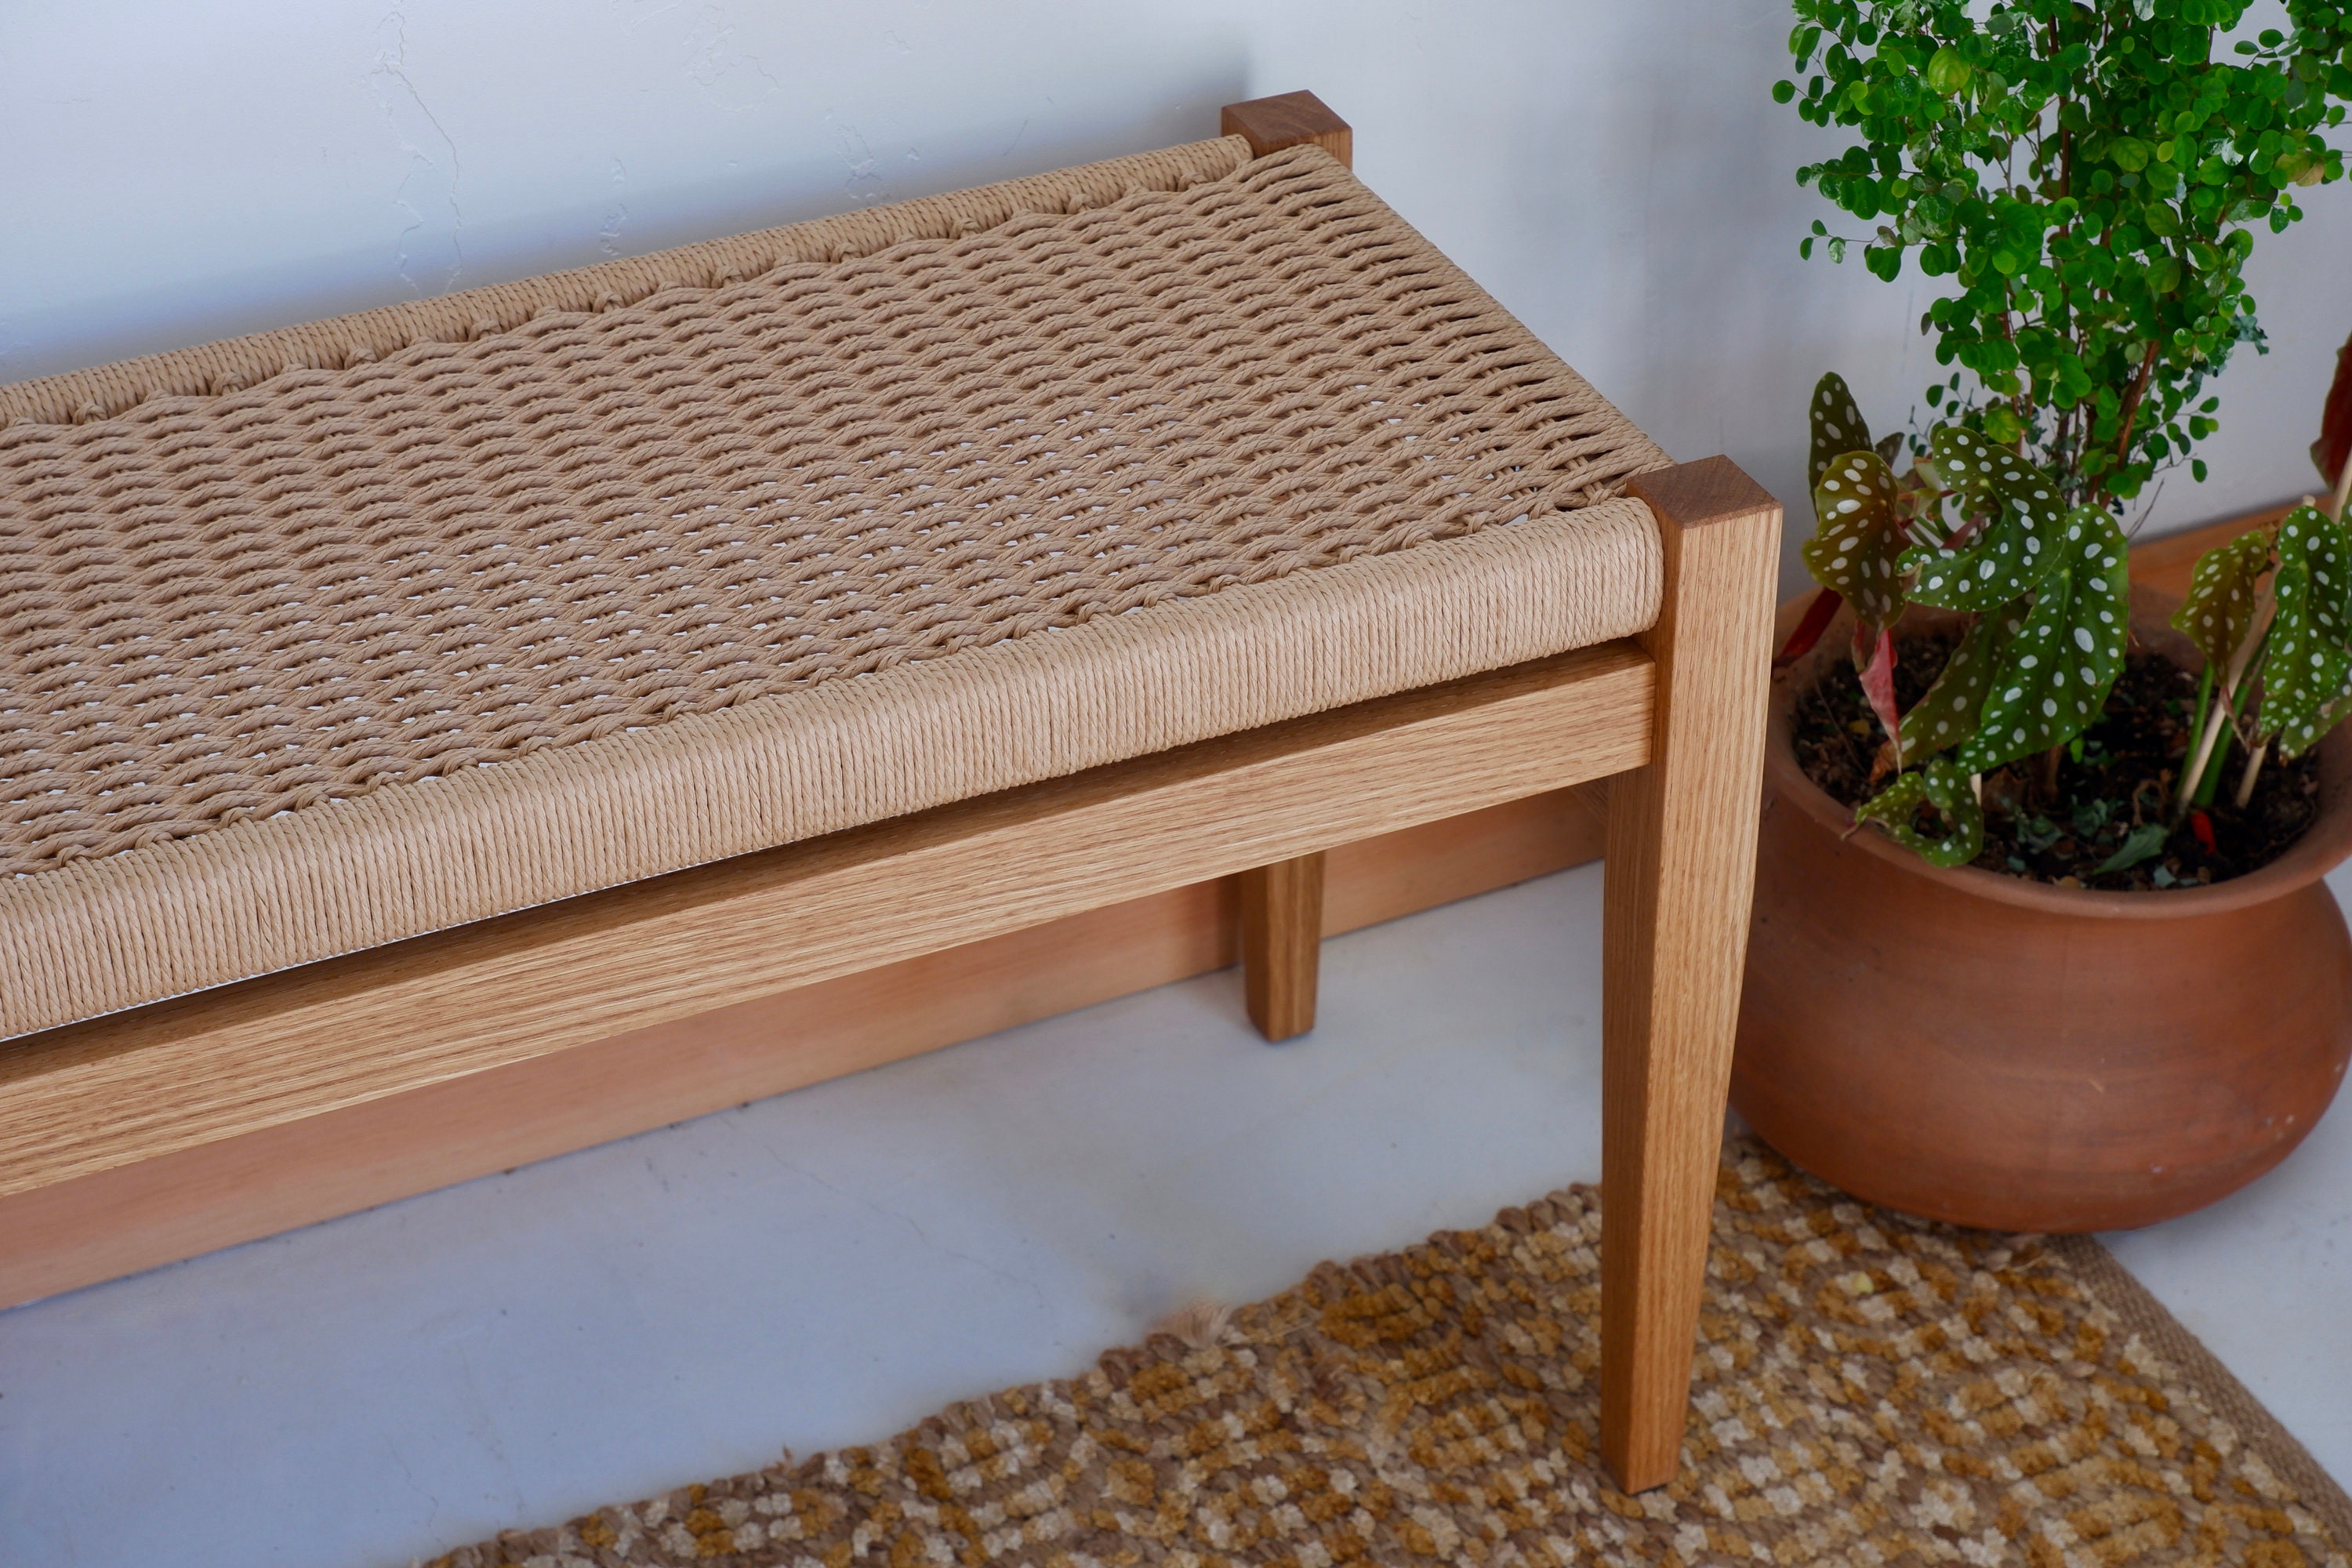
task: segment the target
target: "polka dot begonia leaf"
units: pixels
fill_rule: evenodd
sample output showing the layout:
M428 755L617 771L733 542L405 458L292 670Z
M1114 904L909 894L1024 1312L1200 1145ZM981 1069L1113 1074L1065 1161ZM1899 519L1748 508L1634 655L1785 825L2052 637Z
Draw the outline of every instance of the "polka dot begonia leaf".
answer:
M1987 613L2031 591L2052 572L2060 555L2026 519L2011 514L1994 517L1974 541L1960 549L1910 547L1898 563L1898 570L1911 577L1911 597L1924 604L1969 613Z
M2001 653L1980 714L1978 730L1955 753L1956 764L1966 773L1981 773L2068 742L2095 721L2122 667L2127 636L2127 583L2125 540L2114 519L2101 509L2084 506L2067 513L2059 538L2060 564L2037 585L2025 616Z
M1875 821L1889 836L1937 867L1953 867L1973 860L1982 848L1984 820L1981 806L1964 773L1948 757L1940 755L1930 758L1922 768L1899 773L1884 791L1855 809L1856 821ZM1941 837L1930 837L1914 826L1922 805L1931 806L1945 818L1946 831Z
M1901 751L1906 757L1923 756L1956 748L1976 733L1985 702L2010 641L2024 623L2030 605L2021 599L1980 616L1965 636L1927 692L1904 715L1901 724Z
M1981 490L1990 481L2000 458L2007 454L1989 442L1980 433L1958 425L1941 425L1935 429L1930 437L1930 463L1940 483L1947 489L1969 493Z
M1818 584L1842 595L1853 609L1858 626L1868 638L1892 626L1904 605L1899 563L1907 543L1895 498L1896 477L1874 451L1855 449L1833 458L1813 494L1819 526L1801 549L1805 563Z
M2224 671L2251 630L2255 617L2259 579L2269 563L2272 543L2269 532L2257 530L2208 552L2196 562L2188 593L2169 623L2191 639L2213 668Z
M1991 445L1974 431L1947 425L1933 433L1931 466L1941 483L1962 494L1968 512L1988 520L1974 539L1959 549L1914 547L1904 556L1900 569L1915 575L1910 596L1923 603L1971 613L1987 613L2027 593L2054 570L2063 553L2058 545L2062 508L2059 488L2048 476L2012 451Z
M1811 448L1808 484L1818 488L1832 462L1848 452L1871 449L1872 446L1867 426L1845 382L1833 371L1824 374L1815 387L1811 405Z
M2282 752L2291 756L2309 749L2352 705L2352 648L2347 647L2345 634L2352 609L2346 594L2345 566L2352 557L2352 539L2344 528L2312 507L2302 507L2282 521L2277 536L2278 564L2273 585L2277 607L2261 664L2262 694L2255 724L2259 732L2276 735Z
M2347 575L2347 566L2352 566L2352 531L2313 506L2300 506L2281 521L2279 542L2282 559L2291 551L2300 555L2310 575L2309 608L2314 626L2319 634L2338 642L2352 646L2352 575Z

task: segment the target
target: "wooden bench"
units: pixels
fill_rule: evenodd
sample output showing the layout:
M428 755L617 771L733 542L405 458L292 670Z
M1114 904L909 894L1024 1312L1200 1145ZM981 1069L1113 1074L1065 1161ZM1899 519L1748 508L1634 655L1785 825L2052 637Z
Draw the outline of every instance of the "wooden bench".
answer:
M1484 832L1559 837L1578 787L1607 779L1603 1454L1629 1490L1668 1479L1679 1452L1748 916L1779 510L1725 458L1676 466L1349 174L1349 131L1308 94L1231 105L1217 141L0 389L0 1291L18 1301L857 1068L1219 960L1214 889L1229 878L1251 1016L1270 1039L1311 1027L1328 866L1343 926L1411 905L1381 857L1442 860Z

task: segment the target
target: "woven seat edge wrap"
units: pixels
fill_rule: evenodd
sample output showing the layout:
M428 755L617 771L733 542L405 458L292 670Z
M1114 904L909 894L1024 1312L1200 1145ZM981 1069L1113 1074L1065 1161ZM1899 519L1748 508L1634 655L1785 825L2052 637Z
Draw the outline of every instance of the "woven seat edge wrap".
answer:
M1455 270L1450 287L1486 330L1542 357L1541 376L1607 416L1615 482L1512 521L1328 560L1087 616L1032 617L1033 629L605 732L105 854L0 880L0 1037L10 1037L745 853L1636 633L1654 621L1663 574L1654 519L1638 500L1611 496L1622 477L1669 460ZM811 266L1041 220L1021 215L1101 207L1125 187L1175 191L1276 165L1371 201L1319 150L1299 149L1252 163L1235 138L572 272L0 390L0 417L87 426L164 390L166 401L233 393L290 364L317 373L423 342L474 341L540 317L683 288L725 290L774 265Z
M0 1035L14 1035L1297 716L1307 690L1318 710L1443 681L1644 630L1653 616L1595 616L1595 596L1569 585L1597 571L1612 578L1615 605L1655 604L1660 569L1654 519L1629 498L1520 529L1451 541L1055 631L456 775L0 884Z

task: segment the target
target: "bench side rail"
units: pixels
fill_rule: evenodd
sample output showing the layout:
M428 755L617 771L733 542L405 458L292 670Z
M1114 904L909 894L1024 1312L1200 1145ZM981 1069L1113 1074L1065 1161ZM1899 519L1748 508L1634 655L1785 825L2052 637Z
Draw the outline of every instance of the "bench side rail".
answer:
M1085 911L1621 772L1648 758L1654 662L1638 646L1619 641L686 871L24 1038L0 1051L0 1195L22 1192Z

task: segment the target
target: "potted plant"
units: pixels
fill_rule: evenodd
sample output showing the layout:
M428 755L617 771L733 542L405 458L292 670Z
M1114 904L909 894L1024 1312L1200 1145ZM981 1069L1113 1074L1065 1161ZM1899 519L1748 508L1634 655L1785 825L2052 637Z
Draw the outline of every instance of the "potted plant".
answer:
M1895 279L1908 260L1946 289L1920 322L1953 374L1926 395L1933 427L1874 443L1842 380L1825 376L1811 401L1816 530L1803 553L1822 592L1788 607L1733 1103L1784 1154L1859 1195L1961 1224L2065 1231L2143 1224L2208 1203L2284 1159L2332 1098L2352 1048L2352 938L2321 879L2352 847L2352 536L2343 531L2344 442L2316 451L2333 494L2202 560L2184 607L2128 589L2125 520L2158 471L2183 465L2215 426L2204 383L2260 331L2242 275L2257 230L2295 221L2298 190L2341 177L2343 158L2321 138L2352 95L2352 4L2286 0L2289 28L2228 44L2245 0L1795 0L1797 81L1774 88L1811 122L1856 129L1860 142L1798 174L1872 230L1851 237L1817 222L1801 247Z

